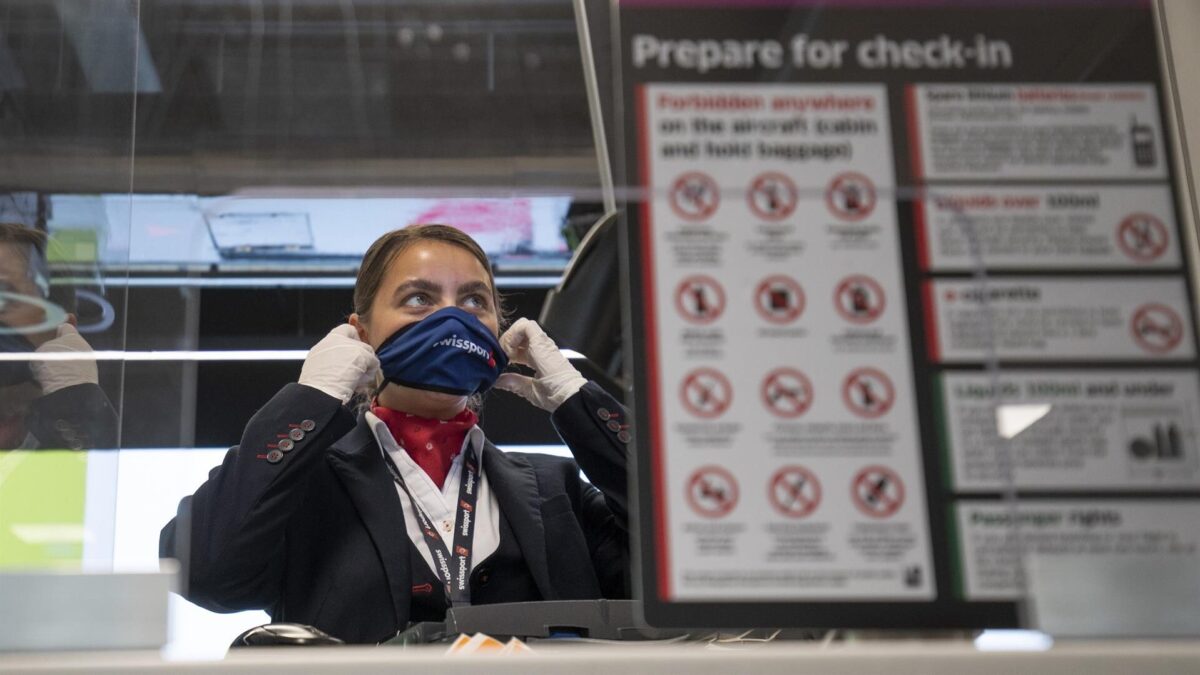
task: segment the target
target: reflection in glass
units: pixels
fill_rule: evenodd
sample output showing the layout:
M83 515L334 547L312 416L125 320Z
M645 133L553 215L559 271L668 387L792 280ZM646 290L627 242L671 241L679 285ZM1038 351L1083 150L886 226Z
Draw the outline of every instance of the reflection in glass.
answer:
M44 233L18 224L0 223L0 350L6 358L0 362L0 449L70 448L113 448L116 443L116 414L99 385L98 370L91 347L76 328L77 318L49 299L51 294L46 254L46 238Z

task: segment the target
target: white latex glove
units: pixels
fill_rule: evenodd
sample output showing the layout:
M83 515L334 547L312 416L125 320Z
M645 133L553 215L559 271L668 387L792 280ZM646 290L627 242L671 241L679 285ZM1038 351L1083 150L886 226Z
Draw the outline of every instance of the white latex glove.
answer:
M75 327L69 323L63 323L57 327L56 337L44 343L34 351L39 354L73 354L78 357L65 360L33 360L30 364L30 368L44 395L52 393L71 386L88 383L98 384L98 370L91 346L83 339Z
M341 324L333 329L309 351L301 370L299 383L319 390L346 403L359 388L373 381L380 366L378 359L370 346L360 340L354 327L349 324Z
M528 366L535 371L535 377L530 377L514 373L504 373L497 380L495 387L518 394L540 408L552 413L564 402L576 393L587 381L560 352L557 346L536 322L520 317L500 338L500 344L511 361Z

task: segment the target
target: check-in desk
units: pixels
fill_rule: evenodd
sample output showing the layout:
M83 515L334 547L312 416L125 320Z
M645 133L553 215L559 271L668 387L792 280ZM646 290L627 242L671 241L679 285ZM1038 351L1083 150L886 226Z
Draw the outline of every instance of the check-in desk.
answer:
M660 673L704 675L722 673L753 673L757 675L850 675L918 673L926 675L1006 675L1018 673L1110 675L1200 673L1200 643L1193 641L1165 642L1075 642L1036 652L980 652L968 642L884 642L819 645L818 643L637 645L633 644L536 646L534 654L504 657L481 655L445 657L445 647L391 648L382 647L296 648L252 649L229 655L225 660L204 662L169 662L152 652L9 654L0 660L0 673L169 673L287 673L291 675L339 672L404 674L477 675L481 672L504 675L620 673L626 675Z

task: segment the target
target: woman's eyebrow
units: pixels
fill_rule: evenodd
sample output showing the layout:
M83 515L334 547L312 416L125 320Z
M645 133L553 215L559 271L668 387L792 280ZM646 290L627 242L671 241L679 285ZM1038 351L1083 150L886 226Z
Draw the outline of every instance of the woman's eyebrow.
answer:
M413 279L401 283L394 291L393 296L396 297L408 292L416 290L426 292L435 295L439 295L442 291L442 287L438 284L429 280L423 279Z
M492 290L490 285L483 281L477 280L461 284L458 288L458 294L462 295L470 293L479 293L490 294Z

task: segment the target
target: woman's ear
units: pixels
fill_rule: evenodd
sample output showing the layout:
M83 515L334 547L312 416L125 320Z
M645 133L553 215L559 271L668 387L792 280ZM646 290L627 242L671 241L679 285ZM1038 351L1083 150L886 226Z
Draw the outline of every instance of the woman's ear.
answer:
M355 329L360 340L365 343L370 344L366 330L362 320L357 313L352 313L349 317L348 321Z

